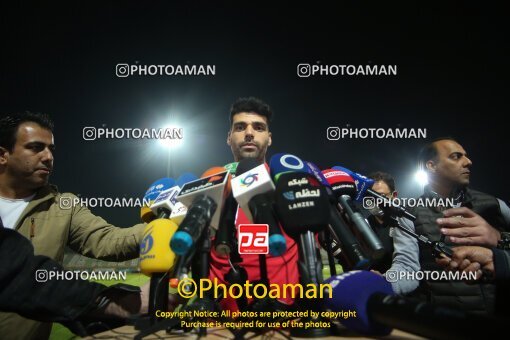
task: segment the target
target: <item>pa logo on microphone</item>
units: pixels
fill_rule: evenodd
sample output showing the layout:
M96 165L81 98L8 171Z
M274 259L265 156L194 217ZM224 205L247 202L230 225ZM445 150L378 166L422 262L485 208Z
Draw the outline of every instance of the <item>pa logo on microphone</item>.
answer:
M266 224L240 224L238 230L238 248L239 254L269 254L269 226Z

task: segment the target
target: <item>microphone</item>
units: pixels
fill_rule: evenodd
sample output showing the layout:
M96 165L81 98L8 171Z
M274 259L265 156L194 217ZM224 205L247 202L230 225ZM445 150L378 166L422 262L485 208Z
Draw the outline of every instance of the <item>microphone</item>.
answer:
M173 221L179 226L187 213L187 207L180 202L174 200L175 206L169 218ZM190 182L194 181L198 179L194 174L190 173L184 173L176 180L176 184L181 188L186 184Z
M313 232L322 231L329 220L329 199L325 189L314 176L308 173L302 160L292 154L275 154L270 161L270 172L276 183L275 201L277 213L286 233L297 240L299 252L299 261L300 283L305 284L318 284L322 282L321 261L317 254L316 242Z
M278 180L280 175L291 172L299 172L306 173L315 177L327 190L329 187L329 185L318 167L314 163L307 161L302 161L299 157L295 156L296 155L280 153L273 156L270 161L271 176L273 177L275 184Z
M153 273L165 273L172 269L176 258L175 254L170 247L170 240L178 228L174 222L168 219L158 218L149 223L144 229L143 236L140 246L140 269L142 273L149 276Z
M333 237L331 241L331 245L320 244L326 249L330 249L334 257L341 261L343 268L348 269L366 269L370 266L370 262L366 257L360 245L348 226L339 213L336 206L337 204L337 199L330 184L318 166L311 162L305 161L306 167L308 167L308 172L316 177L322 185L324 185L331 201L330 216L329 228L332 233Z
M188 173L181 176L176 183L173 179L164 179L163 183L156 184L153 188L148 189L153 193L162 189L162 185L166 185L171 184L171 188L161 191L150 207L152 214L158 217L151 222L145 227L143 237L140 246L140 268L143 274L168 272L173 266L175 262L175 254L170 247L170 240L178 228L178 224L174 221L169 219L170 213L185 207L181 203L176 201L175 198L180 190L179 186L189 179L196 177Z
M342 260L342 266L348 270L351 269L368 269L370 265L370 262L356 238L351 231L349 227L342 218L337 209L331 208L330 211L330 215L329 228L334 238L332 241L331 249L334 251L333 256Z
M184 185L190 182L194 181L198 179L194 174L189 172L186 172L182 174L181 175L176 181L176 184L180 187L182 188Z
M239 204L241 208L250 221L257 224L267 224L269 227L269 252L274 256L281 256L286 250L286 241L281 232L278 222L275 217L273 206L275 187L267 170L265 164L261 164L256 159L248 158L239 162L236 173L236 177L232 181L232 188L233 196Z
M446 245L443 241L432 241L424 235L419 235L402 226L398 220L398 217L406 218L412 221L416 220L415 216L409 212L402 206L394 204L386 197L370 189L374 182L374 181L364 176L339 166L336 166L332 169L338 169L354 176L356 183L363 193L363 195L359 196L359 188L358 193L359 200L366 199L368 195L376 198L376 203L380 204L379 208L382 208L383 213L387 213L396 227L411 236L415 238L420 242L426 245L432 249L433 256L438 257L443 254L451 258L453 252L451 248ZM369 211L372 213L376 213L379 211L372 207Z
M297 240L299 253L299 260L298 264L301 279L300 280L301 284L313 284L317 285L322 282L322 264L317 251L315 238L313 232L317 232L323 230L329 219L329 200L323 186L311 175L304 173L285 173L280 175L276 187L276 210L286 233Z
M373 191L369 188L371 188L375 181L363 175L354 172L348 169L341 166L333 166L332 169L342 171L352 177L355 182L356 186L357 193L355 199L357 202L361 202L362 198L364 197L368 190Z
M306 167L308 169L308 173L314 175L317 180L324 186L325 186L327 190L330 189L330 185L328 181L327 181L319 167L313 163L308 161L305 161Z
M322 271L322 263L316 243L314 232L322 231L328 223L330 210L329 197L326 189L312 173L311 175L302 160L292 154L277 154L272 157L270 163L271 173L276 183L276 209L286 233L297 240L299 254L298 267L300 278L300 283L307 286L312 285L317 286L323 282ZM329 330L314 326L305 330L294 330L293 332L296 336L313 337L321 337L329 335ZM309 299L300 300L300 306L305 309L317 310L318 306L315 302ZM309 317L301 319L304 321L313 320ZM322 320L318 318L313 321Z
M155 215L156 215L160 218L169 218L173 220L179 225L186 214L187 210L186 206L176 200L176 198L179 193L184 185L189 182L198 179L193 174L189 173L185 173L179 177L174 186L169 189L162 191L156 199L151 206L151 209Z
M144 204L141 210L140 216L143 222L148 223L157 217L156 216L151 209L151 207L154 201L162 191L166 190L174 186L175 182L173 179L164 177L158 180L151 184L150 188L146 192L143 198L143 202L149 201L148 205Z
M235 177L238 165L238 162L233 162L225 165L224 167L229 173L232 177L233 178Z
M361 236L367 246L370 250L372 259L377 260L383 257L385 253L385 249L381 242L364 217L358 210L352 201L352 197L354 197L356 193L356 187L354 179L348 173L338 170L327 169L323 171L324 176L331 187L333 192L336 197L341 208L353 225L355 229Z
M370 297L375 293L381 293L389 295L394 295L390 282L389 284L384 277L368 271L358 271L358 270L331 277L325 280L325 284L330 284L332 288L332 298L323 298L323 306L326 310L337 311L353 312L356 314L349 318L343 317L339 321L347 328L366 335L377 336L385 336L391 333L392 328L381 324L372 322L367 307L367 303Z
M235 223L238 205L233 196L232 190L230 190L225 200L225 206L221 215L218 229L215 236L215 248L216 252L219 256L226 257L236 249L236 240L235 236L236 232ZM239 162L233 162L225 165L224 168L229 172L231 179L235 178L235 173ZM231 181L227 184L231 185Z
M308 230L306 226L314 227L311 231L317 231L329 224L330 213L327 187L321 185L319 182L326 182L322 175L316 166L310 162L306 163L296 156L289 154L280 153L273 156L270 161L271 174L277 183L277 201L278 213L284 215L287 225L292 225L298 229L286 231L289 234L299 233ZM296 204L287 204L308 193L305 191L298 193L289 189L296 188L300 188L309 184L311 184L306 190L314 190L314 187L319 187L322 199L316 201L300 202ZM305 206L315 205L315 209L309 209L314 214L305 214L305 216L299 216L299 213L304 211ZM286 183L279 182L284 175ZM294 211L288 217L290 210ZM321 211L320 213L317 207L317 203L319 207ZM289 173L294 175L289 177ZM287 228L286 224L283 228ZM296 222L292 217L297 220Z
M376 198L376 202L380 202L379 207L385 210L390 212L390 214L396 217L404 217L409 219L412 221L416 220L416 217L408 211L404 207L400 205L394 204L386 197L382 195L371 189L372 185L374 184L374 180L368 178L358 173L352 172L351 170L344 168L340 166L334 166L333 169L342 171L348 174L355 180L357 188L357 195L355 200L358 202L362 202L366 196L371 196Z
M339 243L342 251L338 252L338 246L335 253L340 254L340 258L344 267L349 268L361 269L368 268L370 264L358 242L338 212L337 208L328 199L321 202L328 210L328 219L320 222L324 225L328 225L334 236L335 241ZM271 172L274 178L278 178L282 174L297 171L308 174L318 181L323 184L327 194L332 199L332 192L326 179L318 167L314 164L310 162L304 162L297 157L289 154L277 154L271 158ZM298 185L299 179L288 184ZM286 205L280 202L280 209ZM287 214L279 210L279 213ZM314 224L317 221L309 221ZM326 250L331 247L325 247Z
M178 195L177 200L189 208L187 213L170 243L172 250L179 255L185 255L201 235L205 227L209 226L217 229L222 207L224 205L227 182L229 178L228 173L221 167L216 167L210 169L204 173L201 179L185 184Z
M329 200L325 188L312 176L306 173L284 173L278 175L278 181L276 185L276 210L282 222L286 233L295 236L301 233L309 231L316 232L323 230L324 226L328 224L330 215L329 204Z
M151 209L154 215L155 215L159 218L168 219L171 215L174 210L179 209L183 206L180 202L177 202L176 198L181 189L177 184L169 189L162 191L158 196L151 206Z
M175 267L176 256L169 245L171 239L178 227L174 222L168 219L158 218L151 222L145 227L142 240L140 244L140 271L144 274L151 277L150 281L149 302L149 315L150 323L154 324L156 320L155 312L159 310L164 312L168 310L168 290L169 282L166 274Z
M269 167L270 165L270 173L275 183L277 183L280 176L286 173L293 172L301 172L308 173L304 163L300 158L291 154L278 153L271 157Z
M395 295L390 285L382 276L366 271L353 271L326 280L332 287L332 299L324 298L322 303L326 309L333 311L348 311L357 312L354 317L340 319L341 323L347 328L366 335L375 336L383 336L387 335L395 328L428 338L440 339L497 338L506 331L505 322L496 318L476 315L423 302L415 301Z
M228 257L236 248L234 244L235 240L235 234L236 230L235 226L235 222L238 205L232 194L232 190L229 190L228 195L225 200L224 208L222 213L220 217L218 229L215 236L215 249L218 255L224 257ZM230 173L231 177L233 175Z
M337 199L329 182L317 165L311 162L305 161L305 163L308 168L308 172L314 175L318 179L321 184L325 186L331 202L334 206L331 209L331 218L329 227L330 231L333 235L330 246L321 244L325 249L330 249L332 255L339 260L344 268L361 269L367 269L370 265L370 261L366 257L359 243L339 213L336 207L337 203ZM342 252L342 240L346 246L343 246L345 252Z

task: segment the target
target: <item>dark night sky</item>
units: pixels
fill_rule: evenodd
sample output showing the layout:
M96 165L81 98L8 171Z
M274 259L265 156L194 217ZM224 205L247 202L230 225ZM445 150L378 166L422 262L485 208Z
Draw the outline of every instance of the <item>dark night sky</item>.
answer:
M50 113L55 122L56 160L51 182L64 192L69 191L87 197L141 197L150 183L166 175L167 152L141 140L113 140L83 141L82 130L85 126L105 127L158 128L170 113L184 123L185 147L172 156L174 177L187 170L199 175L209 167L230 162L232 158L225 141L228 128L228 108L237 97L254 95L260 97L274 107L275 119L271 127L274 142L269 153L290 152L324 167L342 165L362 173L383 170L394 173L402 195L417 195L419 186L412 182L417 152L425 140L326 140L326 130L328 126L426 128L429 139L447 135L456 137L473 160L472 187L508 200L510 189L505 185L503 168L510 163L505 149L507 128L504 117L507 112L508 82L508 20L498 17L498 8L458 6L428 8L413 6L393 8L343 4L335 7L312 4L276 8L259 6L230 7L209 4L160 7L152 3L121 3L91 7L81 3L72 8L27 7L1 10L2 38L0 77L1 113L24 110ZM115 64L137 62L144 64L216 64L216 76L136 76L118 79L115 74ZM299 78L295 70L299 63L398 65L398 76L348 76ZM131 225L138 221L138 209L92 209L96 213L117 225Z

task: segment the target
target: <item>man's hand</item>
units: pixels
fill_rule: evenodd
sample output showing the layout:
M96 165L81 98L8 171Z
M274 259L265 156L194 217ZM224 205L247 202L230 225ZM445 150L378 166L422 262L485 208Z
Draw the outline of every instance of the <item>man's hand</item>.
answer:
M436 263L442 266L447 270L458 270L464 272L476 272L476 278L479 279L482 277L484 271L494 275L494 266L492 250L487 248L475 246L462 246L460 247L456 247L452 249L453 253L452 258L443 257L439 259L436 259Z
M140 286L141 291L140 292L141 304L139 314L147 314L148 312L149 303L150 285L150 279L148 282L141 287Z
M496 247L500 238L501 238L499 231L498 231L487 223L482 217L466 207L462 207L445 210L443 213L446 218L440 218L436 221L440 228L443 235L448 236L451 242L461 245L476 245L490 247Z
M105 308L104 313L105 315L119 318L126 318L135 314L147 314L149 305L150 281L140 288L139 294L126 294L115 296ZM170 294L168 296L168 310L173 311L178 305L186 302L182 297Z

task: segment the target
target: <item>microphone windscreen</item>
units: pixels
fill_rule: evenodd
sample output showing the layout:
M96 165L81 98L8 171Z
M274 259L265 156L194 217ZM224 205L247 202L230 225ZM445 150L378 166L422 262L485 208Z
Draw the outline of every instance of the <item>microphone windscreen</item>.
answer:
M323 175L329 184L334 193L338 196L345 195L349 195L353 200L356 196L356 185L354 179L347 173L340 170L328 169L323 171Z
M384 336L390 334L393 329L371 321L370 312L367 308L369 298L375 293L380 293L390 295L394 295L391 285L383 276L367 271L351 271L344 274L335 276L324 281L332 285L332 298L327 297L323 299L324 307L329 310L338 312L343 311L351 311L356 312L356 317L342 318L339 321L346 327L366 335L379 336Z
M211 176L215 174L217 174L225 171L227 170L223 167L215 166L216 167L212 167L205 171L201 176L201 178L203 178Z
M175 186L175 181L171 178L167 178L165 177L153 182L149 188L146 192L143 199L145 201L150 201L150 205L154 202L161 192L171 188L171 187ZM149 206L143 205L140 212L140 216L143 222L148 223L156 217Z
M177 185L181 188L187 183L198 179L194 174L187 172L185 173L183 173L176 181L176 185Z
M256 159L252 158L245 158L239 162L235 173L236 177L241 175L250 170L258 166L262 163Z
M294 236L309 230L315 232L323 229L329 222L329 200L326 190L318 181L315 177L306 173L283 173L276 186L275 199L277 213L287 234Z
M280 175L287 172L297 172L308 173L307 169L303 161L298 157L291 154L279 153L271 157L270 162L270 173L272 178L274 179L275 183L278 181Z

